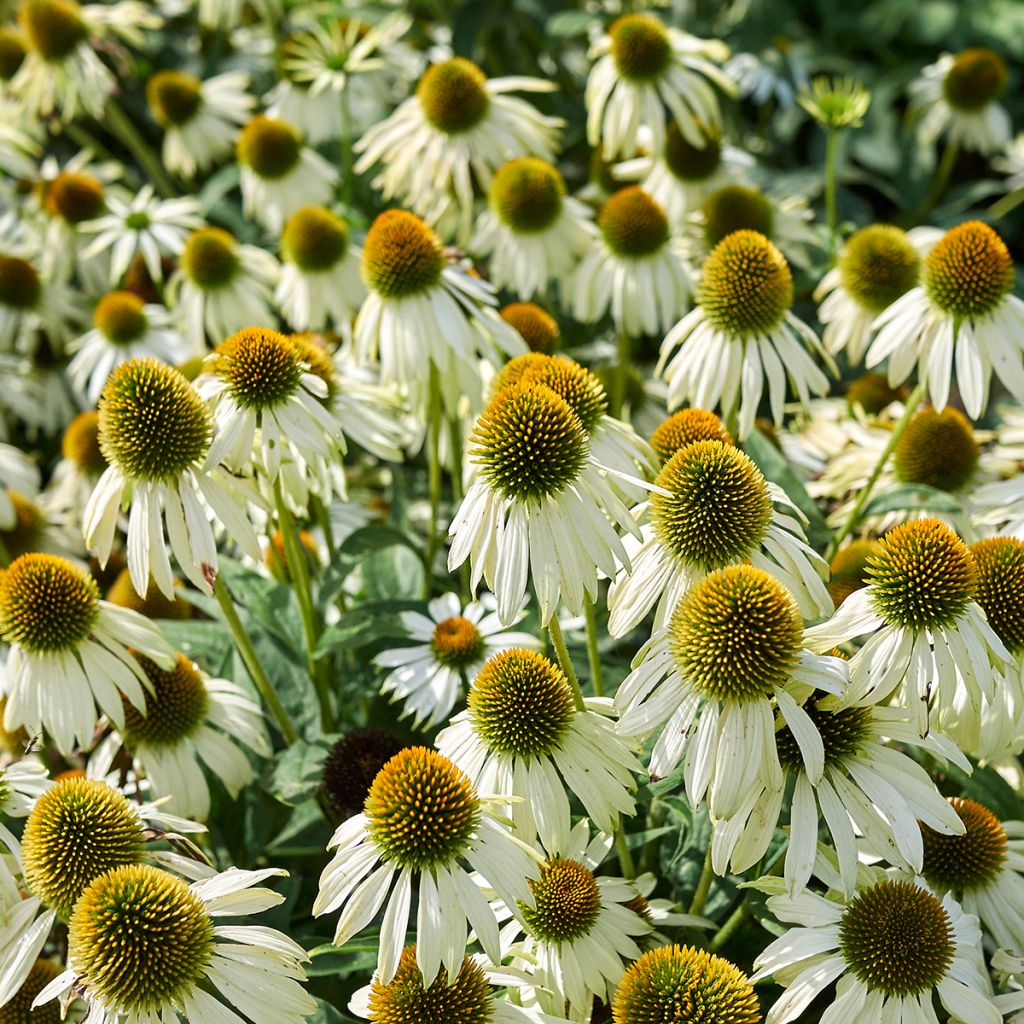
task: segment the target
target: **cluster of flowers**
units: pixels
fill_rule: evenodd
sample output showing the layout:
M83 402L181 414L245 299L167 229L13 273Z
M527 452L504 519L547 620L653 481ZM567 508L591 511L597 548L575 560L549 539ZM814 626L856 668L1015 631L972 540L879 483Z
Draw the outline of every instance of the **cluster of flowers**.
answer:
M453 50L447 31L397 10L359 20L318 4L22 0L0 32L0 614L3 765L0 778L0 1022L47 1024L71 1012L92 1024L295 1024L348 1011L379 1024L756 1024L818 1019L827 1024L995 1024L1024 1009L1024 821L1005 820L960 785L980 765L1012 793L1024 782L1024 310L999 222L1024 196L1024 138L1012 141L1003 59L986 49L944 55L910 85L911 124L922 147L944 140L927 201L896 224L840 224L836 202L843 142L866 118L872 96L855 81L816 79L797 103L825 131L824 219L805 196L780 194L738 127L738 103L793 102L756 59L640 12L593 20L580 78L590 181L571 193L554 77L492 77ZM327 750L307 832L318 839L288 898L260 884L287 871L232 858L226 809L267 783L278 760L322 741ZM939 214L961 151L991 159L1009 194L988 212ZM404 565L422 599L375 605L366 552L396 536L417 555ZM320 990L303 965L374 927L372 975ZM697 859L687 912L659 886L677 844ZM378 694L399 706L406 734L368 728ZM277 633L248 613L258 585L270 588ZM189 639L207 626L225 641L217 663ZM301 685L287 686L268 660L283 647ZM331 944L307 942L321 917L337 923ZM347 672L368 683L360 703L338 680ZM274 929L247 919L279 907ZM774 941L748 919L756 905Z

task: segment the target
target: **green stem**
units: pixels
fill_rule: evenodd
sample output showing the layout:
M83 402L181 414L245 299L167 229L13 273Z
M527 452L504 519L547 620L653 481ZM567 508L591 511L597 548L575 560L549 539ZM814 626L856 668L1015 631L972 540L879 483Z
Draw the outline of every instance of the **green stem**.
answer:
M329 557L333 558L336 548L328 508L317 496L311 496L311 506L315 520L320 527L324 537L325 543Z
M433 568L439 542L438 536L440 515L441 489L440 435L443 417L437 367L431 362L429 386L430 393L428 457L428 479L430 506L430 517L425 560L425 568L424 599L431 597Z
M620 822L614 833L614 843L622 874L626 879L632 879L636 877L635 865L631 850L629 848L624 827L620 817Z
M290 745L298 739L298 733L287 712L284 708L262 666L250 639L239 617L231 595L222 576L218 576L214 589L214 595L221 609L240 655L261 697L273 715L286 742Z
M702 915L704 910L714 875L712 864L712 849L709 843L698 884L694 892L689 911L691 915Z
M352 123L348 88L344 88L341 93L342 141L342 152L343 199L347 216L351 217L354 185Z
M617 346L617 362L612 381L612 392L610 396L610 412L613 417L621 418L627 391L628 374L631 358L631 348L629 335L621 328L618 333Z
M831 561L843 540L852 533L856 526L878 479L925 394L925 382L920 382L908 398L903 414L893 430L885 447L864 486L862 487L855 503L842 527L833 539L826 553L826 559Z
M563 634L561 630L556 611L548 625L550 636L560 665L573 691L574 701L577 710L581 712L585 711L585 703L579 681L571 661Z
M452 465L451 474L453 497L456 504L462 501L463 495L463 467L462 458L464 443L463 439L462 424L459 416L455 414L448 418L449 435Z
M994 203L989 209L989 215L994 219L999 219L1005 216L1013 210L1024 201L1024 186L1014 190Z
M584 613L586 625L587 650L591 684L595 695L600 697L604 695L603 673L598 645L597 627L594 601L587 598L584 604Z
M834 128L829 128L827 133L825 163L825 200L829 241L829 256L830 264L834 261L837 248L837 159L839 132Z
M709 947L711 952L717 952L725 946L747 918L748 911L746 903L742 902L733 912L716 934L712 940Z
M162 162L156 153L146 141L131 120L120 107L114 99L110 98L106 103L104 118L105 125L125 146L132 154L143 168L158 192L165 198L174 198L177 194L176 189L164 170Z
M959 153L959 144L952 141L947 141L946 146L936 170L928 195L925 206L921 212L921 218L931 211L942 197L946 190Z

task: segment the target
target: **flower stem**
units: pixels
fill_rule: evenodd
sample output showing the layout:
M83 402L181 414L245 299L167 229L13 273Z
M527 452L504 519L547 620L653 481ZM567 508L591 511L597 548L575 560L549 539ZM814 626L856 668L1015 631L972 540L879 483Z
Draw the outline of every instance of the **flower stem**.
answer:
M107 100L104 115L105 125L125 146L140 164L159 193L165 198L174 198L178 193L163 168L162 162L129 118L113 98Z
M556 612L552 617L548 625L551 638L560 665L573 691L574 700L577 710L581 712L585 711L584 699L577 675L572 664Z
M632 853L629 848L624 827L621 818L614 834L614 843L621 870L624 877L631 879L636 878L636 870Z
M221 609L240 655L261 697L273 715L286 742L290 745L298 739L298 733L287 712L281 703L272 684L264 671L249 637L239 617L231 595L222 576L218 576L214 589L214 595Z
M713 879L712 854L712 849L709 843L698 884L695 890L688 912L692 915L702 916Z
M463 466L462 455L464 446L461 419L456 413L448 418L449 435L452 463L451 475L453 498L456 503L462 502L463 494Z
M712 940L709 947L711 952L718 952L727 944L746 919L748 912L746 903L742 902L733 912L716 934Z
M352 122L348 87L341 91L340 101L341 105L342 153L343 199L347 216L351 217L354 186Z
M837 157L839 134L837 128L831 127L827 130L825 162L825 200L829 241L829 258L830 264L834 262L837 244Z
M903 414L895 426L885 447L865 484L861 489L853 508L843 525L830 544L826 553L826 559L830 561L835 554L843 540L852 533L856 526L878 479L925 394L925 383L921 382L915 388L907 400Z
M942 197L946 190L959 153L959 144L949 139L946 144L945 148L936 170L921 217L930 212Z
M429 387L430 394L428 455L428 481L430 504L430 518L425 559L424 599L429 599L432 591L432 574L438 546L438 537L440 514L441 490L440 436L443 417L438 370L431 361Z
M628 374L631 358L631 347L629 335L621 328L618 333L617 356L617 362L612 382L612 393L610 397L610 412L613 417L621 418L627 391Z
M595 695L600 697L604 695L603 673L598 645L597 627L595 609L595 602L587 598L584 604L584 613L586 625L587 650L591 684Z
M1002 197L990 206L988 213L994 219L999 219L1005 216L1013 210L1024 201L1024 185L1010 192L1006 195Z

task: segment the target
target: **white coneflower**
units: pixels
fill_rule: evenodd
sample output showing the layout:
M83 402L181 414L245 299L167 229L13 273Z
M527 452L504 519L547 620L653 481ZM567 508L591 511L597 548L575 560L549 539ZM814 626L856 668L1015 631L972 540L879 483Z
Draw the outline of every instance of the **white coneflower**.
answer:
M783 922L797 924L774 942L755 960L754 982L773 976L787 988L765 1017L766 1024L785 1024L798 1020L810 1004L835 981L835 997L826 1011L833 1021L884 1021L893 1024L939 1024L932 1001L936 998L955 1019L980 1024L1001 1024L1002 1015L992 1002L991 987L980 953L982 935L975 916L965 913L949 895L940 899L925 886L880 875L874 882L864 882L855 896L841 902L806 891L797 897L775 896L768 898L769 909Z
M79 320L80 312L71 292L57 281L43 275L35 262L26 257L10 253L0 253L0 348L30 355L35 352L39 344L39 334L43 331L58 349L73 335L72 325Z
M589 697L580 708L574 700L573 691L561 670L537 652L517 647L492 656L476 676L467 696L468 709L458 714L436 739L439 750L460 766L479 789L490 794L514 798L510 808L517 835L529 842L539 835L546 850L565 852L570 836L570 793L577 795L595 826L610 833L617 827L620 813L630 817L634 812L635 774L642 769L626 742L617 734L609 700Z
M929 145L945 133L949 144L986 155L1001 151L1011 139L1012 125L1008 112L1000 103L1008 85L1008 74L1005 62L995 51L983 48L969 48L957 54L943 53L936 62L923 69L920 76L910 84L911 112L919 118L918 138Z
M629 186L615 193L602 207L597 218L598 235L591 244L589 251L578 264L567 286L575 317L584 322L594 322L610 311L617 329L631 336L661 334L680 317L689 304L692 288L690 277L677 242L672 238L665 212L652 196L638 186Z
M873 703L899 689L905 705L912 709L921 736L928 735L930 704L938 711L951 705L962 687L973 705L991 696L994 680L993 667L1010 666L1011 656L989 624L976 601L976 576L971 552L951 529L934 518L921 518L889 530L864 570L869 585L849 595L831 620L807 631L810 643L821 651L860 636L871 635L851 660L849 704Z
M819 304L818 317L824 327L823 340L826 350L834 355L845 350L852 365L860 363L872 335L872 323L881 313L918 284L923 257L940 236L938 229L918 228L906 233L893 225L873 224L856 231L843 245L836 266L825 274L813 295Z
M361 308L354 327L354 354L360 363L380 363L381 382L398 386L407 395L413 412L424 419L430 402L431 375L435 371L446 413L455 413L464 397L477 409L483 395L478 361L482 358L496 365L506 357L524 352L527 348L518 333L497 315L493 288L480 279L469 275L463 267L448 264L439 237L415 214L391 209L377 216L363 244L362 275L370 293Z
M656 490L647 503L633 510L642 530L640 541L625 540L632 567L619 573L609 591L609 633L619 637L637 626L657 602L654 631L662 631L683 595L710 570L747 561L775 576L795 595L805 617L814 621L832 612L833 604L824 581L828 565L806 542L801 514L779 487L768 483L749 457L730 444L717 440L704 440L684 446L665 464L655 481Z
M872 327L879 332L867 352L866 365L873 368L887 358L890 384L902 384L917 366L919 380L927 386L933 405L940 411L948 401L955 363L957 384L968 415L977 420L987 405L992 372L1017 399L1024 399L1024 302L1011 293L1015 273L1011 255L999 235L981 221L969 221L947 231L925 258L921 284L904 294L876 318Z
M109 251L110 255L109 281L113 286L120 282L136 256L140 256L153 282L163 281L162 257L181 255L188 233L202 226L198 200L193 195L164 200L155 197L152 185L146 184L134 197L127 199L111 193L106 199L106 213L97 219L84 222L79 226L83 234L95 234L95 238L83 246L80 257L86 261Z
M127 563L137 594L146 594L151 577L166 598L174 597L174 580L168 553L168 544L184 574L203 592L210 593L217 574L217 552L212 517L224 525L232 539L256 561L260 556L258 541L232 477L217 466L204 466L211 444L212 418L196 390L177 370L151 359L136 359L123 364L110 377L99 404L100 448L110 465L100 478L86 508L83 526L86 544L104 567L108 561L122 505L128 510Z
M151 865L118 866L95 879L81 895L69 922L67 969L41 991L33 1005L38 1006L74 990L82 994L95 1020L120 1020L132 1024L175 1019L179 1013L194 1024L213 1024L243 1014L255 1024L301 1024L316 1010L317 1002L303 989L305 950L282 932L262 926L246 924L227 926L218 924L218 918L254 915L283 902L284 897L266 888L253 888L266 878L286 873L272 867L253 872L232 868L191 884Z
M403 703L402 715L412 715L418 726L432 728L446 721L469 680L473 679L493 654L513 647L538 646L538 642L530 634L507 630L494 612L494 599L487 595L462 607L456 594L448 593L428 602L426 615L409 611L400 613L400 621L410 639L417 641L414 645L385 650L374 657L374 665L390 670L382 683L381 692Z
M726 416L736 416L740 441L750 435L766 383L773 421L781 425L788 378L803 405L808 404L811 394L822 395L828 391L828 380L810 356L808 349L831 362L813 331L792 313L793 285L790 268L778 248L759 232L743 230L727 235L712 252L703 266L697 293L698 306L673 327L663 342L658 369L668 383L670 408L686 402L709 411L719 407Z
M638 527L594 458L581 420L562 396L545 385L523 381L499 392L477 419L466 453L473 479L451 525L450 570L470 559L472 586L477 587L482 577L496 596L501 620L508 623L521 607L530 577L536 590L542 625L550 620L561 599L572 613L581 614L585 598L596 598L599 571L613 577L619 564L629 565L618 529L638 533Z
M183 361L187 355L185 343L173 325L171 316L163 306L147 303L134 292L114 291L103 296L96 304L93 315L93 328L69 345L69 352L74 355L67 368L68 376L76 390L91 404L97 403L112 371L130 359L149 356L173 364Z
M236 155L241 168L241 185L243 212L263 225L274 234L279 234L285 221L303 205L329 205L338 179L337 172L326 159L305 143L299 132L289 123L279 118L257 115L244 126L236 141Z
M793 732L812 784L818 784L824 769L823 741L809 714L798 705L809 687L835 693L843 693L848 667L840 659L816 656L805 650L803 621L791 592L765 571L745 563L712 572L692 588L679 604L666 629L643 647L615 697L622 732L630 736L661 730L649 761L652 775L666 777L685 756L684 783L691 805L698 806L707 794L713 819L735 816L757 782L775 791L782 784L782 774L776 742L776 709Z
M601 145L604 158L629 157L636 153L638 131L642 124L650 130L653 151L660 151L665 143L666 106L686 139L698 147L707 131L717 131L722 118L716 88L728 95L735 95L735 86L719 66L729 55L728 46L718 41L700 39L664 24L650 13L630 13L618 18L592 48L591 56L597 59L586 84L587 140L591 146Z
M230 71L203 81L177 69L158 71L146 84L146 98L151 114L165 132L162 151L163 161L169 170L189 178L224 159L232 153L240 127L249 120L256 100L247 92L251 80L245 71Z
M589 246L593 235L589 209L577 199L567 195L564 180L555 166L534 157L519 157L501 166L490 183L489 208L478 220L475 236L470 245L470 251L489 257L490 278L496 287L507 288L526 300L546 290L550 282L562 280Z
M61 752L68 754L76 743L90 745L99 714L97 704L116 723L123 724L124 716L120 692L136 707L143 708L146 677L131 650L170 668L175 652L151 623L140 615L101 600L96 580L61 557L31 552L16 558L0 580L0 632L11 647L2 686L5 702L2 722L9 731L22 726L34 734L46 727Z
M468 862L508 907L534 906L528 882L537 877L537 855L498 822L490 808L493 801L480 797L463 772L442 755L423 747L409 747L395 755L377 774L362 811L340 826L329 843L334 855L321 876L319 893L312 909L315 916L341 911L333 942L340 946L368 925L382 907L386 907L379 937L377 975L382 985L391 981L398 971L409 921L413 880L418 882L418 900L416 964L426 985L434 982L443 963L450 977L457 974L463 959L470 925L491 961L499 964L501 956L497 920L464 863Z
M216 345L235 332L253 323L274 323L273 290L279 274L279 266L272 254L256 246L240 244L228 232L218 228L206 227L193 232L187 240L181 257L179 269L168 284L167 302L180 318L182 331L196 354L206 352L207 339Z
M381 171L371 184L388 200L397 199L432 224L455 228L460 238L468 239L472 224L474 184L486 190L495 171L509 159L527 154L552 163L555 157L555 143L562 120L543 116L531 105L507 94L511 92L549 92L557 88L552 82L520 76L488 79L477 65L459 56L432 65L420 79L414 96L404 101L390 117L368 129L355 147L362 154L354 169L362 174L378 163Z
M296 331L314 331L330 327L346 334L367 292L360 277L361 249L350 242L348 224L336 214L322 206L310 205L299 208L285 221L280 242L283 269L275 293L275 299L289 325Z

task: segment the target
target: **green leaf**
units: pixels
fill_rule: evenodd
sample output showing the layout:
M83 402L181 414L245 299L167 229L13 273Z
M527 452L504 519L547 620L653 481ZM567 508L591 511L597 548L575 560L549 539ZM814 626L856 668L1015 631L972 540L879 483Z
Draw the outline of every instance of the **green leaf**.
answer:
M361 567L365 595L370 600L412 599L422 594L424 582L424 566L419 556L407 547L392 546L370 553L364 560Z
M899 511L926 511L948 515L959 514L962 510L960 503L948 493L923 484L906 484L894 488L882 494L877 494L869 500L862 513L862 517L874 516Z
M593 16L588 13L580 11L560 11L547 20L545 27L546 35L563 38L581 35L587 32L589 26L594 20Z
M421 610L425 607L422 601L382 601L365 603L342 615L321 634L315 654L319 658L335 650L363 646L386 637L398 637L404 635L397 622L397 614L406 610Z
M318 597L319 606L323 609L333 604L342 590L345 581L355 568L365 561L368 555L394 547L405 547L414 552L418 551L415 539L390 525L372 524L354 531L336 550L321 579Z
M320 784L322 767L327 751L322 745L299 739L277 758L270 778L269 791L284 803L294 805L309 797Z

